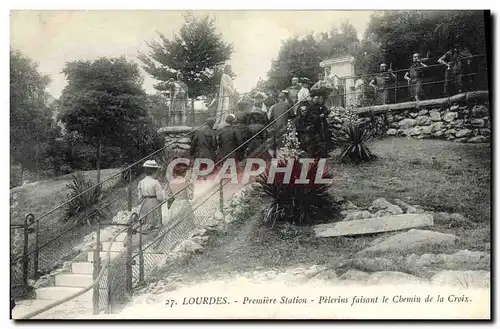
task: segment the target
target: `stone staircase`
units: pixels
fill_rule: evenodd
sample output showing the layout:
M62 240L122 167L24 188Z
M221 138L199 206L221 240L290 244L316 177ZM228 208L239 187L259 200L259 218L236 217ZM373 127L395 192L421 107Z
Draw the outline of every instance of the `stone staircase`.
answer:
M13 319L18 319L29 313L72 295L84 289L93 283L93 267L94 251L86 251L75 257L67 271L58 273L54 275L51 286L40 287L35 289L35 299L22 301L18 303L12 313ZM67 312L68 318L73 318L71 309L77 309L79 315L92 315L93 303L93 288L87 292L63 304L41 314L33 319L60 318L61 313ZM119 234L113 243L110 241L115 234L111 234L103 228L100 233L101 239L101 253L100 251L101 264L105 261L109 252L111 260L123 253L127 236L125 232ZM208 200L203 200L204 191L200 191L193 201L193 206L199 203L203 203L203 206L211 210L218 208L218 198L211 198ZM227 203L242 186L225 187L224 202ZM202 210L195 212L197 218L196 220L200 226L204 226L209 214ZM145 251L145 258L161 260L165 255ZM159 264L145 262L145 266L144 271L146 275L151 270ZM133 273L137 274L139 265L136 263L132 269ZM209 191L213 186L211 182L204 187ZM105 289L103 281L99 289ZM109 241L102 241L106 239Z
M34 311L52 303L70 296L84 289L93 283L93 251L84 252L83 258L81 255L76 257L77 261L71 262L71 266L69 271L60 273L55 275L52 286L40 287L35 289L35 299L21 302L16 307L13 312L13 318L19 318L28 313ZM111 245L110 257L112 259L121 254L125 247L126 233L120 233L112 245L110 241L104 241L101 243L103 251L100 252L101 262L104 262L107 256L107 251ZM93 288L87 292L71 300L77 302L81 308L86 308L90 314L92 314ZM104 230L101 230L101 235L110 234Z

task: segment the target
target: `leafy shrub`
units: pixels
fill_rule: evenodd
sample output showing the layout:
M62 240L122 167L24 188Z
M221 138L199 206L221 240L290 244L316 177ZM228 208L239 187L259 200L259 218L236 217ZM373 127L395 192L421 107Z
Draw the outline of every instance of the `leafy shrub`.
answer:
M289 183L283 183L282 178L284 174L277 174L273 182L268 183L269 169L267 170L257 178L257 192L263 197L264 201L269 201L269 204L263 212L262 220L264 224L274 226L276 222L285 221L294 224L301 225L313 223L319 219L330 219L338 212L338 208L329 192L330 184L314 184L314 179L317 172L317 162L308 166L307 177L311 183L307 184L295 184L294 181L299 178L302 166L298 161L294 161L291 179ZM332 178L331 173L323 173L323 179ZM280 167L284 167L287 161L282 160L279 164Z
M350 161L357 164L374 160L376 157L369 149L366 144L373 136L371 128L367 125L363 125L358 122L351 121L346 124L343 129L343 134L340 134L334 137L335 143L343 147L341 155L342 161Z
M72 199L67 205L67 218L79 215L76 221L82 224L86 222L88 224L100 218L104 217L105 212L97 207L102 195L102 186L99 185L94 188L90 189L93 185L92 180L87 180L81 172L72 175L72 182L65 186L71 191L67 199ZM83 193L84 191L88 192Z

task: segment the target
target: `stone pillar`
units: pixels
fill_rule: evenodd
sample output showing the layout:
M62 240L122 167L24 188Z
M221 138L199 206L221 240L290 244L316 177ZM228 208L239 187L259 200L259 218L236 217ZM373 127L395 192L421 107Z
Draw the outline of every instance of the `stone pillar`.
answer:
M338 79L336 78L337 84L335 87L341 87L340 92L343 96L343 102L346 107L351 105L355 105L355 99L354 88L355 82L354 73L355 75L354 66L354 57L349 55L350 56L345 56L326 59L319 64L321 67L330 69L330 78L336 77L342 79L345 83L340 84Z

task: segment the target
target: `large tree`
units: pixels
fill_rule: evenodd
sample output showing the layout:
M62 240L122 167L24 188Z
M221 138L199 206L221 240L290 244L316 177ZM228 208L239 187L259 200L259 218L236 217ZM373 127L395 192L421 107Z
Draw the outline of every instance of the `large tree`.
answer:
M366 38L378 43L382 51L383 60L394 63L394 69L407 68L410 64L412 53L419 52L426 56L428 52L436 56L440 56L450 49L458 37L464 45L470 49L474 54L486 53L485 26L484 13L480 11L386 11L373 14L366 30Z
M318 74L324 70L318 64L323 60L329 57L351 54L356 50L359 43L356 29L347 21L340 23L340 28L334 27L328 32L320 32L316 37L312 33L302 38L294 37L283 42L278 56L273 62L269 72L267 84L269 88L280 90L290 85L292 77L306 77L315 82Z
M123 57L119 58L102 58L92 61L79 61L67 63L63 71L66 76L68 83L64 89L60 98L61 120L68 132L76 132L84 138L95 147L96 157L97 180L100 182L101 152L103 145L112 146L118 146L124 150L139 143L149 119L147 109L147 101L146 94L142 87L142 79L137 64L129 62Z
M47 105L48 96L46 89L50 81L49 77L39 73L37 64L29 58L24 56L18 50L10 50L10 145L11 157L13 161L21 166L21 183L22 181L22 174L26 168L38 172L44 168L46 155L47 150L53 137L55 126L50 108Z
M199 96L213 94L216 90L219 82L222 65L229 60L233 50L232 44L224 41L223 36L217 32L214 18L207 16L198 18L190 12L184 15L185 21L180 30L170 39L163 34L159 33L160 42L153 41L148 44L150 48L149 54L140 54L139 57L143 63L143 68L155 79L161 81L154 87L161 92L167 90L166 82L175 76L177 72L181 72L189 89L189 94L193 99Z

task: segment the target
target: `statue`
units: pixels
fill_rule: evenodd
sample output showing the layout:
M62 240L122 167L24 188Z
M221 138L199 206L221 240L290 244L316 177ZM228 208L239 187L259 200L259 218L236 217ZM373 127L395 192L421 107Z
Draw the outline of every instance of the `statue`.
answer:
M219 129L225 125L227 115L228 115L232 106L232 97L234 93L234 89L232 79L230 75L231 71L230 65L226 65L224 68L220 83L219 90L218 102L217 107L215 118L216 121L214 127L215 129Z
M171 91L171 101L170 112L173 118L169 118L170 122L176 125L186 125L186 114L188 106L188 89L187 85L183 81L183 76L181 72L178 72L176 76L176 80L170 79L167 84Z

